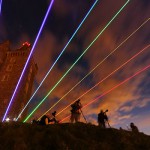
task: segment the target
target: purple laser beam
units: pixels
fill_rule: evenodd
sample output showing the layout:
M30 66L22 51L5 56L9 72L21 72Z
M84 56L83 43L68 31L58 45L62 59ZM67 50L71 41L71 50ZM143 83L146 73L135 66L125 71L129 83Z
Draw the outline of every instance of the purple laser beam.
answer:
M2 121L3 123L9 110L12 103L17 90L22 79L25 71L29 62L35 47L40 35L43 28L47 19L49 13L51 9L54 2L54 0L52 0L49 6L43 21L37 36L34 43L28 58L25 65L20 77L17 84L12 96L8 106L5 113L3 118Z

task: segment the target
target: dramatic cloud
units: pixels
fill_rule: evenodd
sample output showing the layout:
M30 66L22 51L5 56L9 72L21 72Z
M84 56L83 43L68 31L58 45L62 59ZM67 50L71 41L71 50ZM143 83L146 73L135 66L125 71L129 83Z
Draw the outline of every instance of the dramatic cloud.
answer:
M49 97L47 104L52 105L71 89L83 77L107 56L111 52L125 39L147 19L148 19L148 8L144 12L143 9L145 4L139 1L135 1L135 3L131 2L127 7L109 27L89 50L83 58L70 72ZM118 88L111 92L83 110L89 122L97 124L97 114L102 109L109 109L108 115L109 115L111 124L115 125L119 124L123 125L124 120L130 120L134 115L133 110L143 108L149 105L149 98L141 96L141 90L147 87L138 87L147 77L147 72L144 72ZM108 6L108 2L101 2L96 8L87 21L78 35L78 38L83 41L79 44L78 40L73 42L68 48L64 55L57 64L44 84L42 91L48 91L71 65L73 62L89 44L110 19L119 9L123 5L123 1L115 5L112 0ZM84 81L65 97L64 97L62 102L55 107L55 110L60 110L68 104L76 99L94 85L108 75L147 45L149 41L147 37L149 34L148 28L149 22L148 23L120 47L116 51L116 52L105 61ZM150 55L149 48L147 50L116 73L103 82L86 95L81 98L83 106L98 96L109 90L144 67L149 64L148 55ZM35 54L41 62L39 62L40 70L37 79L38 85L50 65L54 60L53 56L57 56L60 50L64 45L62 41L60 44L55 35L45 33L39 42L38 51L39 53ZM63 16L72 11L70 4L56 5L56 13ZM68 108L62 115L61 117L69 114L71 108ZM43 106L39 111L39 114L47 106L43 105ZM44 55L42 61L40 58L42 54ZM40 49L44 49L45 53L41 52ZM134 8L135 4L139 7ZM67 41L65 36L64 41ZM111 5L115 6L110 8ZM134 9L133 13L130 12ZM104 16L104 14L109 14ZM84 63L84 65L80 65Z
M49 112L50 113L55 110L58 112L75 100L92 87L107 76L116 69L149 44L150 40L150 20L110 56L104 61L103 61L113 50L145 21L149 18L150 10L150 0L135 0L130 2L118 16L108 27L97 40L83 56L56 88L53 91L42 105L36 112L33 117L39 116L42 114L63 96L64 97L60 103ZM121 127L126 128L126 125L133 121L139 126L141 131L148 131L147 126L150 122L149 118L147 114L148 106L150 106L149 94L150 92L150 75L149 70L140 74L111 92L102 97L87 107L82 110L88 122L97 124L97 115L101 109L105 110L108 109L108 115L110 120L110 124L115 127ZM35 91L38 86L64 47L88 10L94 2L94 0L87 2L88 1L74 0L71 1L67 0L57 0L54 4L52 11L36 47L34 54L35 61L38 65L38 71L35 82L33 91ZM59 80L104 27L116 13L124 4L127 1L121 0L106 0L104 1L99 1L98 3L66 50L57 63L34 98L29 111L31 111L38 103ZM137 57L93 89L82 97L81 100L83 106L120 83L150 63L150 47ZM18 45L25 40L34 41L33 31L24 29L18 37L15 46ZM101 61L101 64L94 71L66 96L64 95ZM70 113L70 106L57 118L61 119ZM47 0L43 10L44 11L50 1ZM141 114L138 119L137 112L146 112ZM34 22L32 22L31 26L33 29ZM83 116L81 121L84 121Z

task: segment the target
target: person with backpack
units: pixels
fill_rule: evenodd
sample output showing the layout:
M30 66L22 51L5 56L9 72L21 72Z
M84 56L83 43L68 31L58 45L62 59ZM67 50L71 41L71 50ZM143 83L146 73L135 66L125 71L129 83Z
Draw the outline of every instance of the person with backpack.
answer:
M108 110L105 111L105 113L102 109L98 115L98 125L102 128L106 128L106 124L105 124L107 120L108 123L108 118L106 114L106 113Z
M71 105L71 109L72 107L71 112L71 118L70 119L71 123L78 122L79 122L81 113L80 109L81 111L82 106L80 102L80 99L78 100L74 103Z

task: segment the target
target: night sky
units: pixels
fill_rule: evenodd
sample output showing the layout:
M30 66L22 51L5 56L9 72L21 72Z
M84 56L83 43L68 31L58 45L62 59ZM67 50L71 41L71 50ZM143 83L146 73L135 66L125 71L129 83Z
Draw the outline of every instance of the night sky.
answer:
M150 17L150 0L131 0L123 10L98 39L79 61L64 79L56 88L31 118L39 117L65 94L89 72L110 53L124 40L144 22ZM121 127L127 130L127 125L133 122L138 126L140 131L150 135L150 108L150 69L148 69L99 99L82 110L89 123L97 124L97 115L102 108L104 110L109 109L108 115L111 126L117 128ZM94 2L94 0L55 0L54 4L51 10L39 40L34 51L34 57L35 61L38 65L38 72L34 84L33 91L35 91L37 87L72 35ZM99 1L75 37L65 51L32 101L29 106L29 113L33 109L56 83L99 33L116 13L124 4L127 0L99 0ZM3 0L2 9L2 13L0 16L0 44L6 40L10 40L12 49L19 48L27 40L32 46L41 25L43 19L50 3L50 0ZM55 107L48 113L52 113L55 109L58 112L111 73L120 66L141 50L150 44L150 19L131 37L121 46L72 91ZM142 52L142 53L100 84L95 88L81 98L83 106L120 83L148 65L150 65L150 46ZM69 108L58 116L59 121L70 113L70 108ZM81 121L85 121L81 116Z

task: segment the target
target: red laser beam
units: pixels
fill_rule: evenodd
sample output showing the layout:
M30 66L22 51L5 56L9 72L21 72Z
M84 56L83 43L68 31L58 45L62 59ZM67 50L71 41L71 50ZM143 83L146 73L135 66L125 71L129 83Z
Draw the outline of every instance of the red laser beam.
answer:
M141 28L150 20L150 18L147 19L147 20L142 23L139 27L126 38L125 37L125 41L124 39L113 51L110 52L112 53L110 53L101 61L87 74L76 84L64 95L54 104L46 111L37 119L40 120L40 118L46 114L53 108L61 101L62 101L64 97L65 97L75 88L86 78L97 68L105 61L106 61L109 56L111 56L115 51L116 53L116 50L122 46L128 39L129 41L129 37L130 38ZM65 107L64 109L66 109Z
M103 97L107 94L108 94L114 90L119 87L123 84L130 80L136 76L150 68L150 63L149 65L145 67L139 71L137 72L133 75L129 77L120 83L115 86L109 90L105 92L101 95L91 101L82 107L82 109L93 103ZM70 115L66 117L60 121L60 123L64 121L65 120L70 117Z
M67 106L63 109L56 115L58 115L64 111L66 109L77 100L82 98L82 97L93 89L108 78L115 73L120 69L123 67L132 60L138 56L147 49L150 45L150 44L148 45L137 53L124 63L112 72L107 76L101 80L91 88L84 93L80 96Z

